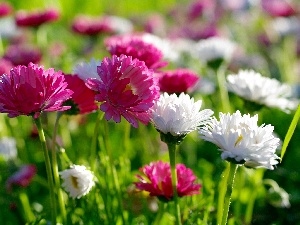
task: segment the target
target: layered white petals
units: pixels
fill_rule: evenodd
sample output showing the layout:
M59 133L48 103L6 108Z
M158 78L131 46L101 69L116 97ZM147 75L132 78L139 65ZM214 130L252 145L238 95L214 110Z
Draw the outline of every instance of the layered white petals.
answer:
M78 198L78 199L87 194L90 192L91 188L95 185L93 173L84 166L80 165L72 165L70 169L67 169L59 173L63 181L62 186L69 194L73 199Z
M85 81L90 78L94 78L100 80L100 78L97 72L97 65L98 67L101 63L101 61L99 60L92 59L88 62L81 62L76 65L75 66L73 70L74 74L77 74L81 80Z
M252 167L264 167L272 170L274 165L278 164L279 157L275 154L276 149L280 143L280 139L275 137L273 133L274 127L270 125L257 126L258 116L256 115L252 117L248 114L243 115L238 111L232 115L220 113L220 120L219 121L214 117L207 126L199 128L200 137L207 141L211 142L218 146L221 153L222 159L233 159L238 162L245 162L245 166Z
M210 109L200 110L202 104L201 100L194 102L194 99L187 94L182 93L178 96L175 94L169 95L165 93L161 94L160 98L155 104L152 109L152 122L156 128L156 129L165 134L170 133L174 136L179 136L188 134L190 132L196 130L200 126L206 123L214 112Z
M271 107L275 107L287 112L296 109L299 102L298 100L292 98L292 87L286 84L281 84L278 80L266 77L264 77L260 74L252 70L241 70L236 74L231 74L227 76L227 80L228 90L248 100L264 105Z

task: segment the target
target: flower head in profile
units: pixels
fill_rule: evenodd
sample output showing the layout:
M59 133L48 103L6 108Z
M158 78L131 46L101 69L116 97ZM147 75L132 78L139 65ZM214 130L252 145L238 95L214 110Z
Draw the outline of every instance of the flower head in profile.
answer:
M67 85L61 72L57 72L52 68L46 70L41 66L31 63L27 66L17 66L11 69L10 74L3 74L0 78L0 113L8 113L8 117L14 117L22 115L32 116L35 118L39 117L40 113L46 111L63 111L69 109L69 106L63 106L64 101L68 100L71 96L73 92L67 88Z
M2 137L0 140L0 157L4 158L4 160L11 160L16 158L17 156L16 140L14 138L10 137Z
M187 94L182 93L178 96L175 94L170 94L165 93L160 96L159 100L155 103L152 109L152 115L151 120L155 127L160 133L163 141L172 141L173 138L177 142L179 142L189 133L195 130L199 127L207 122L210 118L213 113L213 111L209 109L200 110L202 104L201 100L196 101Z
M11 5L7 2L0 2L0 17L3 17L9 15L12 11L13 9Z
M241 70L236 74L231 74L227 76L227 80L228 90L249 101L261 105L265 105L269 107L273 107L278 108L286 112L296 109L299 102L298 100L292 98L292 87L286 84L282 84L277 80L272 78L264 77L260 74L251 70Z
M282 0L261 0L261 4L263 11L274 17L289 17L294 15L297 13L296 6L295 7L292 3L292 1Z
M159 75L159 83L160 91L162 92L166 92L170 94L177 93L186 92L192 88L200 79L200 77L194 72L188 69L183 68L179 68L179 69L160 72Z
M99 60L95 60L94 58L87 62L81 62L75 65L74 69L72 70L75 72L73 73L78 75L78 77L84 81L85 81L90 78L100 79L98 74L97 71L97 65L98 67L101 63L101 61Z
M171 176L170 164L162 161L154 162L139 169L143 174L136 176L140 181L135 183L136 188L142 191L146 191L150 193L150 196L156 196L162 199L167 201L172 200L173 196L173 192ZM177 180L178 178L177 185L177 192L179 197L187 196L197 194L201 193L200 192L201 185L196 183L197 178L194 174L192 170L188 168L183 164L177 164L176 166Z
M7 181L6 182L6 189L9 191L11 191L13 187L13 186L26 187L30 184L33 178L36 174L36 169L35 165L24 165L17 171L9 177Z
M166 66L168 62L162 61L163 57L163 53L154 45L144 41L142 35L127 34L122 35L116 35L108 38L105 42L106 47L110 54L119 56L124 55L130 56L134 59L135 58L141 61L144 61L146 65L149 69L157 69Z
M64 112L69 115L74 115L88 113L94 111L98 108L97 104L95 102L95 97L96 93L85 85L85 82L79 78L76 74L74 75L64 75L66 83L68 84L68 88L74 92L72 95L71 99L67 100L64 105L69 105L72 107Z
M269 169L274 169L274 165L278 164L279 157L275 154L275 152L280 143L280 139L275 137L273 133L274 127L270 125L264 125L259 126L257 125L258 119L258 114L252 117L248 114L243 115L237 110L233 115L228 114L219 113L220 120L219 121L214 117L209 124L199 129L199 133L201 138L218 146L221 153L222 159L234 162L238 164L243 164L248 167L263 167Z
M63 181L62 186L69 194L73 199L78 198L78 199L85 195L89 193L92 188L95 184L94 180L95 178L93 173L84 166L82 165L73 165L68 169L64 170L60 172L59 173Z
M153 104L159 97L159 89L157 84L157 80L153 75L153 71L148 69L145 65L145 63L129 56L122 55L119 57L114 55L112 58L105 57L98 68L99 79L88 79L86 85L91 89L97 92L95 99L99 102L101 102L100 110L104 111L106 120L112 119L117 123L121 121L121 116L122 116L135 127L138 127L138 121L147 124L150 120L150 115L149 111Z
M60 14L59 13L56 9L52 8L51 8L43 10L30 12L22 10L17 12L15 18L17 26L24 27L37 27L45 23L49 23L50 22L55 21L59 18Z

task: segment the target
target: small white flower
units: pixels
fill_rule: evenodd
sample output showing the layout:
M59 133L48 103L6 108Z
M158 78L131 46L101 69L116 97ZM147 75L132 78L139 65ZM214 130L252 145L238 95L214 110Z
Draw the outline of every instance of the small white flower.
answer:
M204 62L207 62L212 60L221 59L228 61L230 60L236 48L236 44L227 39L219 37L212 37L207 39L201 40L195 45L195 50L199 59Z
M16 140L14 138L10 137L4 137L0 139L0 156L1 156L5 159L3 160L8 160L15 159L17 156Z
M220 113L219 116L221 121L219 121L214 117L207 126L201 127L199 130L200 137L218 146L223 160L233 160L239 163L245 163L245 166L250 167L264 167L272 170L274 165L278 164L279 157L275 154L276 149L280 143L280 139L275 137L273 133L274 127L270 125L264 125L259 126L257 125L258 115L252 117L248 114L242 115L238 110L233 115Z
M86 63L87 62L81 62L74 66L73 72L79 76L79 78L83 80L84 81L88 79L89 78L94 78L99 80L100 78L97 72L97 65L98 67L101 63L101 61L99 60L91 59L90 61Z
M292 87L286 84L282 84L277 80L272 78L264 77L260 74L251 70L241 70L236 74L231 74L227 76L227 80L228 90L242 97L247 100L255 102L259 104L278 108L286 112L296 109L299 102L298 100L292 98Z
M108 22L109 27L117 33L121 34L128 33L132 32L133 28L133 25L131 21L127 19L121 17L115 16L106 16L105 18Z
M160 98L155 104L152 109L152 122L157 130L165 134L169 133L174 136L182 136L187 134L192 131L196 130L199 126L203 125L210 117L213 113L213 111L209 109L200 110L202 104L201 100L194 102L194 99L187 94L181 93L179 97L175 94L169 95L165 93L161 94Z
M73 199L78 198L78 199L85 195L89 193L92 187L95 185L93 173L84 166L80 165L72 165L70 169L67 169L59 173L63 181L62 186L69 194Z

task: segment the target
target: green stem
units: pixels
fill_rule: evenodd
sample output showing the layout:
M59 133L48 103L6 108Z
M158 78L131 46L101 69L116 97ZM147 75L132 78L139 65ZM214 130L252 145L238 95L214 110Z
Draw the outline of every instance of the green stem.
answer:
M109 162L109 168L111 172L114 186L117 195L119 210L119 214L121 215L122 223L123 225L127 224L124 214L123 204L121 192L118 175L116 169L114 165L113 158L111 150L109 143L109 139L108 135L109 133L108 129L108 125L106 121L104 123L104 133L103 138L107 154Z
M51 216L52 224L56 224L56 202L55 195L54 191L55 187L54 185L52 172L50 158L49 158L47 146L45 137L40 117L36 119L34 119L34 120L38 130L40 140L44 155L46 169L48 182L50 195L50 202Z
M160 201L159 204L159 210L153 223L153 225L159 225L161 224L161 220L164 214L166 206L166 203Z
M224 205L224 199L226 191L226 184L229 172L229 165L230 164L226 163L226 166L223 172L222 171L221 179L218 186L218 198L217 215L217 224L221 224L222 220L223 211Z
M225 196L224 200L224 204L223 211L222 221L221 225L226 225L227 223L228 216L230 203L233 187L235 175L238 165L230 162L229 169L229 173L227 179L227 187Z
M57 192L58 198L58 202L62 218L63 224L67 223L66 219L67 219L65 206L64 202L62 189L60 187L60 182L58 168L57 160L56 141L57 132L59 121L60 117L61 119L62 114L58 112L57 115L54 127L52 141L52 147L51 151L52 161L52 168L54 179L55 187Z
M94 130L94 134L92 138L91 149L90 159L91 165L91 170L94 171L96 167L97 157L97 142L99 134L99 132L100 122L101 122L104 115L104 113L103 112L99 112L97 117Z
M225 75L225 72L226 66L222 64L218 69L217 72L217 78L219 89L220 96L222 108L223 113L224 112L231 112L230 102L229 99L227 87Z
M24 217L27 223L31 222L35 220L35 217L31 209L28 197L26 193L24 192L26 191L21 191L19 194L19 199L23 209Z
M176 145L172 143L167 143L168 147L170 164L171 172L172 184L173 192L173 196L175 207L176 225L181 225L181 219L179 202L177 190L177 183L176 164Z

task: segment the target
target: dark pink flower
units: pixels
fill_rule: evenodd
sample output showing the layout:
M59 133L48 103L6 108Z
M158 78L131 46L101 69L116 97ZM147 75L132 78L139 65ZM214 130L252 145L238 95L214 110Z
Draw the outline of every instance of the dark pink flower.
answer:
M187 14L187 16L190 21L194 20L202 16L203 12L213 9L215 6L215 1L211 0L196 0L194 1L188 5Z
M163 53L157 48L152 44L148 43L143 40L143 35L125 34L127 35L116 35L106 39L105 44L107 48L111 55L115 55L119 56L123 54L128 56L132 56L132 58L136 58L141 61L144 61L147 67L151 69L157 69L167 65L168 62L162 61L163 57Z
M33 177L35 176L36 172L36 167L33 165L25 165L23 166L11 176L10 176L6 182L6 189L9 191L11 191L14 185L15 186L26 187L30 184Z
M291 16L296 14L296 11L292 4L285 0L262 0L261 3L263 10L269 14L270 15L276 17L281 17L279 16L286 17Z
M175 70L165 71L159 73L159 83L160 91L162 92L166 92L170 94L177 93L186 92L195 85L200 78L196 73L188 69L182 68L180 68Z
M159 99L159 89L157 85L157 80L153 75L153 71L148 69L145 65L145 63L129 56L122 55L119 57L113 54L112 58L104 58L97 70L100 79L90 78L87 80L86 85L91 89L98 92L95 98L98 101L102 103L99 109L106 113L105 114L106 121L112 119L117 123L121 121L121 116L122 116L135 127L138 127L138 121L147 124L150 119L149 109L153 106L155 100Z
M163 161L157 161L159 162L154 162L141 168L142 175L137 175L139 182L134 183L138 189L144 191L150 192L150 196L155 196L163 198L167 200L172 200L173 196L173 190L172 185L171 172L169 163L161 162ZM190 195L199 194L200 192L201 185L195 183L197 177L193 174L192 169L186 168L184 164L176 164L177 182L177 192L179 197L187 196Z
M80 79L77 75L64 75L69 89L73 91L72 98L66 101L64 105L70 105L71 107L69 110L65 111L68 114L72 115L88 113L93 111L97 109L98 107L96 103L95 102L95 98L96 92L90 89L85 85L84 81Z
M113 31L111 27L109 25L106 20L101 18L102 17L94 17L82 15L80 15L75 18L72 24L72 30L77 33L85 35L96 35L102 33L110 33Z
M6 2L1 2L0 5L0 17L3 17L8 15L12 12L12 8L10 4Z
M3 57L5 59L10 61L14 66L21 65L28 65L30 62L35 63L35 64L40 62L42 56L40 50L32 46L28 45L23 45L17 44L19 45L12 45L8 47Z
M13 64L9 61L5 59L0 59L0 76L5 73L9 73L10 69L14 68L13 67Z
M24 27L37 27L45 23L55 21L59 18L60 14L56 9L52 8L48 9L43 10L45 11L38 11L30 12L24 11L22 10L17 12L15 16L15 19L17 26Z
M3 74L0 78L0 113L8 113L8 117L15 117L21 115L33 116L35 118L39 117L40 113L44 111L63 111L69 109L71 106L62 106L63 102L70 98L73 92L65 87L68 87L61 72L62 71L55 72L53 68L52 68L46 70L41 66L31 63L27 66L17 66L11 69L10 74Z

